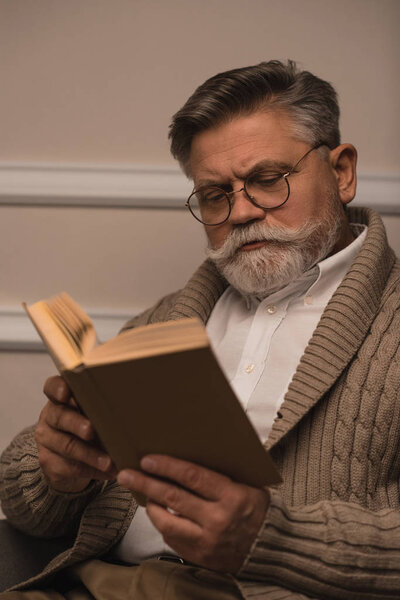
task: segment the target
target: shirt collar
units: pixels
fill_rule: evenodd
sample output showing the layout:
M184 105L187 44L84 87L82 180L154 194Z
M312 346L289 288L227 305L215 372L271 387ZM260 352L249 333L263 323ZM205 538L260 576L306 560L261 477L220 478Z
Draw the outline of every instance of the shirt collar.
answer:
M308 290L308 294L312 293L314 302L325 306L329 301L333 294L344 278L348 271L353 261L359 252L366 236L367 231L367 227L364 226L362 231L354 241L340 251L322 260L317 266L319 273L317 279Z

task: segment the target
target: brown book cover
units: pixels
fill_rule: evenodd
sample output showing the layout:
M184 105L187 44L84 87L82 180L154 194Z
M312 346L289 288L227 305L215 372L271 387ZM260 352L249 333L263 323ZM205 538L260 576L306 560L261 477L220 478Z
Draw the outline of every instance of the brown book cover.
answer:
M49 326L52 301L42 301L25 308L73 393L78 405L91 421L103 445L118 469L129 467L138 468L141 457L150 453L166 454L194 462L224 474L237 481L257 488L281 482L280 477L272 460L260 440L224 375L208 342L204 326L194 319L149 325L128 331L72 361L70 349L63 355L62 343L49 339L57 319ZM56 297L68 299L70 309L76 306L87 319L86 330L93 329L89 318L66 294ZM74 328L75 324L67 324L64 317L64 328ZM79 346L79 337L76 332L72 336ZM93 331L89 334L94 341Z

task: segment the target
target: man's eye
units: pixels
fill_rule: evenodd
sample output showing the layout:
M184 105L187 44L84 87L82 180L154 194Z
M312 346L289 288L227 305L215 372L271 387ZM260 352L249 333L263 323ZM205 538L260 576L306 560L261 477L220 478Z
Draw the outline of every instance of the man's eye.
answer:
M226 197L222 190L221 190L215 189L217 190L210 190L204 191L199 194L199 199L201 203L206 204L216 204L221 202L225 200L227 198Z
M273 186L281 180L282 176L281 174L261 173L262 174L257 174L252 177L248 180L248 184L253 186L257 186L267 188Z

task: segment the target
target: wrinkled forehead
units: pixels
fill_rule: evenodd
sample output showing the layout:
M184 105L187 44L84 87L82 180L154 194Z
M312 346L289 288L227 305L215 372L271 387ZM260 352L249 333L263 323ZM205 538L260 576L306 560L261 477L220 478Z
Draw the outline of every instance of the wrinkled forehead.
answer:
M280 111L260 112L234 118L227 122L201 132L194 136L192 142L188 168L191 177L195 183L216 178L232 177L232 173L245 173L255 164L261 160L289 161L297 156L299 147L306 144L301 142L296 136L293 129L293 121L287 114Z

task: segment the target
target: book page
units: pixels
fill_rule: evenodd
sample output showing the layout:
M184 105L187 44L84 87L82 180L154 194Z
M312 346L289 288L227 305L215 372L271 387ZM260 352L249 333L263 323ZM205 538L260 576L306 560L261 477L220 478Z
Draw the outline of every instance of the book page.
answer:
M148 357L163 354L194 349L208 346L209 342L204 325L197 319L192 318L147 325L126 331L97 347L85 355L84 360L85 365L97 365L131 359Z
M50 354L58 370L73 368L82 362L82 357L77 347L72 343L65 331L57 322L54 318L45 301L40 301L29 307L24 303L22 304Z
M83 356L98 345L97 335L93 324L90 318L80 306L66 293L64 291L49 302L51 308L52 304L55 300L63 312L68 326L70 328L71 332L77 339L78 346L80 351Z
M85 352L90 351L96 344L96 335L93 324L88 316L65 292L48 300L40 301L30 306L23 305L39 334L49 351L58 369L62 370L72 368L82 363Z

